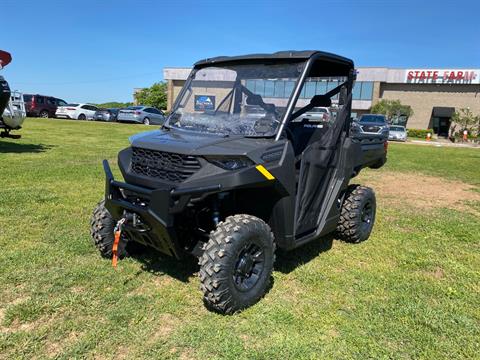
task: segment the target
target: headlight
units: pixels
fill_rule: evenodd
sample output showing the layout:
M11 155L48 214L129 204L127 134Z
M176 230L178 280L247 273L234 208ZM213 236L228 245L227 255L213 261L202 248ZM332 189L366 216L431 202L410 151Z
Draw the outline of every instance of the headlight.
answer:
M227 170L236 170L248 167L254 165L253 161L246 157L206 157L206 160L215 165Z

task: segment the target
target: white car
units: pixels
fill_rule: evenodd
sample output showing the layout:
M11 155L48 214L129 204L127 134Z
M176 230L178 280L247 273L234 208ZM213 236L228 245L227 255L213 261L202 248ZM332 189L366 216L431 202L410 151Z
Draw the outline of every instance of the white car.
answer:
M74 119L83 120L91 120L94 118L95 112L99 110L96 106L88 104L84 104L72 103L73 104L68 104L64 106L59 106L56 111L55 117L60 118Z
M405 142L407 139L407 132L405 127L396 125L391 125L389 128L389 133L388 140L394 140L401 141Z

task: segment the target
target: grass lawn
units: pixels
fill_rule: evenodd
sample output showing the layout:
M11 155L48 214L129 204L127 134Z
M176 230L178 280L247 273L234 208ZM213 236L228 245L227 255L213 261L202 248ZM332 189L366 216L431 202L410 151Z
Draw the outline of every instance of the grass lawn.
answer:
M391 144L388 164L379 171L367 170L353 181L375 185L379 207L376 225L369 240L357 246L329 239L320 240L288 254L279 254L274 275L274 286L258 304L237 315L223 316L208 312L202 304L194 261L177 262L156 254L122 260L116 270L97 254L89 235L89 221L92 209L103 194L104 182L101 161L105 157L115 163L117 151L128 145L128 136L148 128L144 126L57 120L27 119L20 140L0 139L0 358L159 358L202 359L373 358L480 358L480 150Z

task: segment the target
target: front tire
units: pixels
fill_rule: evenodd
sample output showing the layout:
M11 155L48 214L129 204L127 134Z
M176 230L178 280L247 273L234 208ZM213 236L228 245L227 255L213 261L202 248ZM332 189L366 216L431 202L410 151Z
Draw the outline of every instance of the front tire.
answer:
M371 188L359 185L350 185L347 190L344 201L342 205L341 213L339 221L337 225L337 233L342 240L352 243L359 243L368 239L373 228L376 212L376 200L374 191Z
M94 244L97 248L102 256L106 258L111 258L114 239L114 230L116 222L106 208L104 199L97 204L94 210L91 220L91 236L94 242ZM126 239L122 238L118 245L118 254L119 258L123 258L127 256L126 245Z
M49 116L49 112L46 110L42 110L39 114L40 117L43 118L48 118Z
M263 297L269 287L275 258L275 248L274 237L269 226L262 220L253 216L241 214L227 217L225 221L218 224L217 228L210 233L210 237L199 260L200 269L199 276L206 306L215 311L225 314L231 314L254 304Z

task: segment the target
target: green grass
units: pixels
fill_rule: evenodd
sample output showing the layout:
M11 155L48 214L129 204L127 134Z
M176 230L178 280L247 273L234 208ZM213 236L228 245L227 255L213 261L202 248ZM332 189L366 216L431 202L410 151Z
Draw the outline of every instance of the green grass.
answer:
M357 246L327 239L310 244L291 253L279 255L274 274L274 287L258 304L235 316L222 316L207 311L203 306L195 273L197 269L194 261L179 262L156 255L125 259L114 272L109 261L100 258L89 237L89 218L94 205L102 197L104 182L100 160L107 158L115 162L117 152L128 144L128 136L148 128L142 126L70 121L28 119L21 131L22 140L0 140L0 358L140 358L277 359L453 358L478 358L480 353L480 220L469 212L439 208L428 211L390 205L381 199L375 229L369 240ZM379 176L385 172L424 174L458 180L480 187L480 150L392 144L389 150L389 163L378 172L366 171L364 178ZM472 208L479 208L477 202L471 202Z

